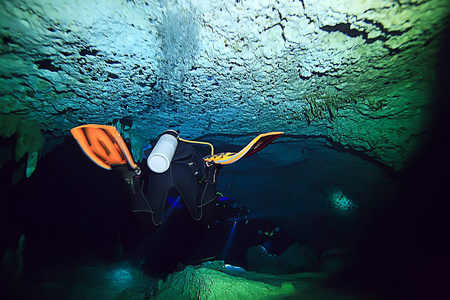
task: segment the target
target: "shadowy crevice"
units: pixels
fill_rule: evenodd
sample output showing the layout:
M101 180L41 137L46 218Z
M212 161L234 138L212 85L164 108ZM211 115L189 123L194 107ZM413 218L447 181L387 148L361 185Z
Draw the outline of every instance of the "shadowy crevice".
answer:
M38 67L38 69L45 69L53 72L57 72L61 70L63 70L58 66L56 66L54 65L52 60L50 59L41 59L43 60L39 60L35 61L35 62Z

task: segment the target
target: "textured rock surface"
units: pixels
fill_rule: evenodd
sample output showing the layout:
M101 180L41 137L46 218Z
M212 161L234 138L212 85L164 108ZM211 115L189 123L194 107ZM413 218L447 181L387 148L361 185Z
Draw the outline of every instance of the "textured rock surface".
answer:
M284 283L279 287L260 282L248 280L240 277L235 277L213 269L205 268L198 268L196 270L193 266L187 266L185 270L169 275L166 282L160 282L158 292L154 299L267 299L271 296L280 296L280 298L296 292L291 283Z
M1 115L16 114L24 118L40 121L42 130L59 136L75 126L87 123L114 124L132 142L133 154L138 158L145 140L154 137L168 127L180 129L185 137L198 137L208 133L251 135L255 132L282 130L291 135L316 135L325 136L345 146L360 150L396 169L400 169L420 145L420 137L426 132L431 112L434 71L448 8L448 0L377 0L229 1L216 0L210 1L103 0L89 1L14 0L0 2L0 87Z

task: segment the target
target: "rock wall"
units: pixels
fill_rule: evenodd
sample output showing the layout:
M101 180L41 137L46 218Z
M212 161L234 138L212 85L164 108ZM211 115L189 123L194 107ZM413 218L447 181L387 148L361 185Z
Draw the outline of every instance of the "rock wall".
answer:
M194 138L207 134L252 135L256 132L280 130L292 135L324 136L347 147L362 151L395 169L401 169L419 147L432 115L434 70L449 9L448 0L351 0L300 0L244 0L240 1L162 0L78 0L16 0L0 2L0 115L14 114L40 122L43 131L56 135L67 134L71 127L88 123L114 124L132 143L133 153L138 160L145 139L153 138L168 127L181 130L183 136Z

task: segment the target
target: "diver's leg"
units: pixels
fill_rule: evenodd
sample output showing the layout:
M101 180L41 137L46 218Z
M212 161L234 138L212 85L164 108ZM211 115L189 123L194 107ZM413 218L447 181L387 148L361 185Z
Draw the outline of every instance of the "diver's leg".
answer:
M172 168L165 172L160 174L154 173L149 176L147 198L143 193L143 191L139 176L126 164L119 165L111 165L112 169L119 172L127 184L129 194L131 195L131 210L142 228L146 231L154 231L154 227L160 225L163 213L164 213L164 206L168 191L172 185Z
M212 164L205 167L206 173L205 178L200 187L200 190L197 196L197 209L196 213L200 214L203 222L208 223L212 221L216 207L217 201L217 184L218 174L223 165Z
M112 170L119 172L121 176L125 181L127 185L127 189L130 196L131 208L134 217L144 232L149 233L154 232L157 228L158 223L154 221L153 215L154 213L152 208L148 201L143 192L140 176L126 164L120 164L116 165L111 165Z
M154 225L156 226L160 225L163 217L164 211L165 202L168 196L168 192L172 186L172 175L173 169L171 166L166 172L158 174L159 173L154 173L149 176L147 195L146 200L145 206L135 207L132 212L137 212L150 208Z
M196 208L196 201L199 190L199 185L195 176L191 169L187 164L174 162L176 163L172 163L171 167L173 170L173 178L172 176L174 186L177 190L187 207L189 212L194 219L198 219L195 214Z
M196 220L202 220L202 222L209 222L212 216L216 202L217 196L217 176L219 168L215 165L207 168L205 181L199 186L195 177L188 165L174 163L173 166L174 171L173 174L174 185L177 189L184 201L192 217Z
M155 232L158 227L159 223L155 217L153 210L144 194L142 192L131 197L131 211L133 214L133 216L140 227L145 233L151 233Z
M142 192L142 188L140 180L140 170L137 172L129 167L128 164L116 164L110 166L112 170L118 172L125 181L127 185L128 191L131 195L137 194L140 192Z

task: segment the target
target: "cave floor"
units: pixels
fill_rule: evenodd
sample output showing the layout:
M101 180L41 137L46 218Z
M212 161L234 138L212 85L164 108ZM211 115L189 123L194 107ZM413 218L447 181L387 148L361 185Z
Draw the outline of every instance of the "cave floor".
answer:
M72 260L61 260L32 271L25 277L20 287L11 295L10 299L44 299L48 300L57 299L111 300L116 299L151 299L157 292L158 282L162 279L143 274L138 268L140 262L122 261L105 263L101 258L93 256L86 256ZM304 299L308 300L335 299L379 299L369 293L356 290L341 288L327 284L328 277L322 274L314 273L304 273L280 275L263 274L249 271L240 276L248 280L261 282L275 286L280 286L285 282L291 283L296 291L295 295L270 298L271 299Z

